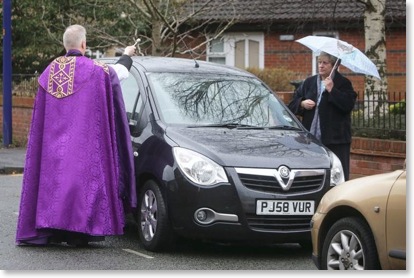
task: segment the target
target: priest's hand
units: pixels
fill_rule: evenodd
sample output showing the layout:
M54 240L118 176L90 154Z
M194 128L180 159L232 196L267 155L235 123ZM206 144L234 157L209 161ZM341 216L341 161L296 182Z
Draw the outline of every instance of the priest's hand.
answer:
M126 55L130 56L130 57L134 55L135 55L136 47L137 46L132 45L131 46L127 46L125 49L123 54Z

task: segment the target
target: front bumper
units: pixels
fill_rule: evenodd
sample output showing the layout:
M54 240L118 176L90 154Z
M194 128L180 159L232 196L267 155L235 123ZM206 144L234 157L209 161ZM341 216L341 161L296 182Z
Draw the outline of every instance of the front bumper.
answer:
M320 238L320 227L324 217L325 217L325 214L322 214L317 211L313 216L312 218L310 227L311 227L312 248L312 259L316 267L317 267L319 270L321 265L320 260L321 251L319 247L322 245L322 242L319 242Z
M182 236L210 240L233 241L254 241L270 243L290 242L294 243L311 240L310 227L311 215L256 215L256 200L314 200L316 208L322 196L329 186L325 177L318 190L304 194L302 192L288 193L273 192L249 188L234 168L226 168L229 179L229 183L216 185L212 187L203 187L195 185L182 176L179 170L175 168L174 178L166 184L170 217L172 225L177 234ZM197 220L198 215L202 221Z
M318 269L320 270L321 269L320 266L320 261L318 256L314 254L312 254L312 260L315 265L317 268Z

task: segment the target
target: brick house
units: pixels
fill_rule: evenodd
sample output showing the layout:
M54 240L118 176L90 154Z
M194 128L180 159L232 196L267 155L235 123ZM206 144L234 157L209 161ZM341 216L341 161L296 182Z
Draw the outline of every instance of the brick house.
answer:
M219 22L228 21L236 15L238 20L221 38L212 42L206 52L206 60L244 68L248 67L271 68L285 68L297 73L297 79L303 79L316 73L316 64L312 52L306 47L296 42L296 40L309 35L322 35L334 37L348 42L365 52L364 31L364 4L354 0L231 0L226 2L219 10L214 9L198 17L199 20L213 19ZM388 87L390 92L406 92L406 3L402 0L386 0L386 27L387 69ZM355 90L362 92L364 88L364 75L356 74L341 66L339 70L353 82ZM195 0L191 7L198 7L205 1L201 0Z

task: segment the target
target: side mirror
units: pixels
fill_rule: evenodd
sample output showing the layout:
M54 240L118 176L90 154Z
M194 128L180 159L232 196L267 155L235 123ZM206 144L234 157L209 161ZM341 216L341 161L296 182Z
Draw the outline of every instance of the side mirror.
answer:
M129 122L129 128L131 136L136 137L140 136L140 135L147 125L148 123L148 121L144 121L143 119L140 119L140 121L138 121L134 119L130 119Z
M129 128L131 136L136 137L138 137L141 132L139 132L138 123L138 121L131 119L129 121Z

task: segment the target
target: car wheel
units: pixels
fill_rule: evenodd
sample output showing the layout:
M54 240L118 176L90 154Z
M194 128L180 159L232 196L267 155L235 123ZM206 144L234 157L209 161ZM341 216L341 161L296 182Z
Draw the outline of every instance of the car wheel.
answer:
M139 235L141 242L146 250L153 251L159 251L169 249L173 244L175 237L169 222L168 213L164 198L158 185L155 181L149 180L144 185L139 195L139 208L137 218L139 226Z
M322 257L321 268L327 270L367 270L380 269L376 246L372 233L367 223L359 218L355 217L347 217L339 220L332 225L328 232L322 247Z

